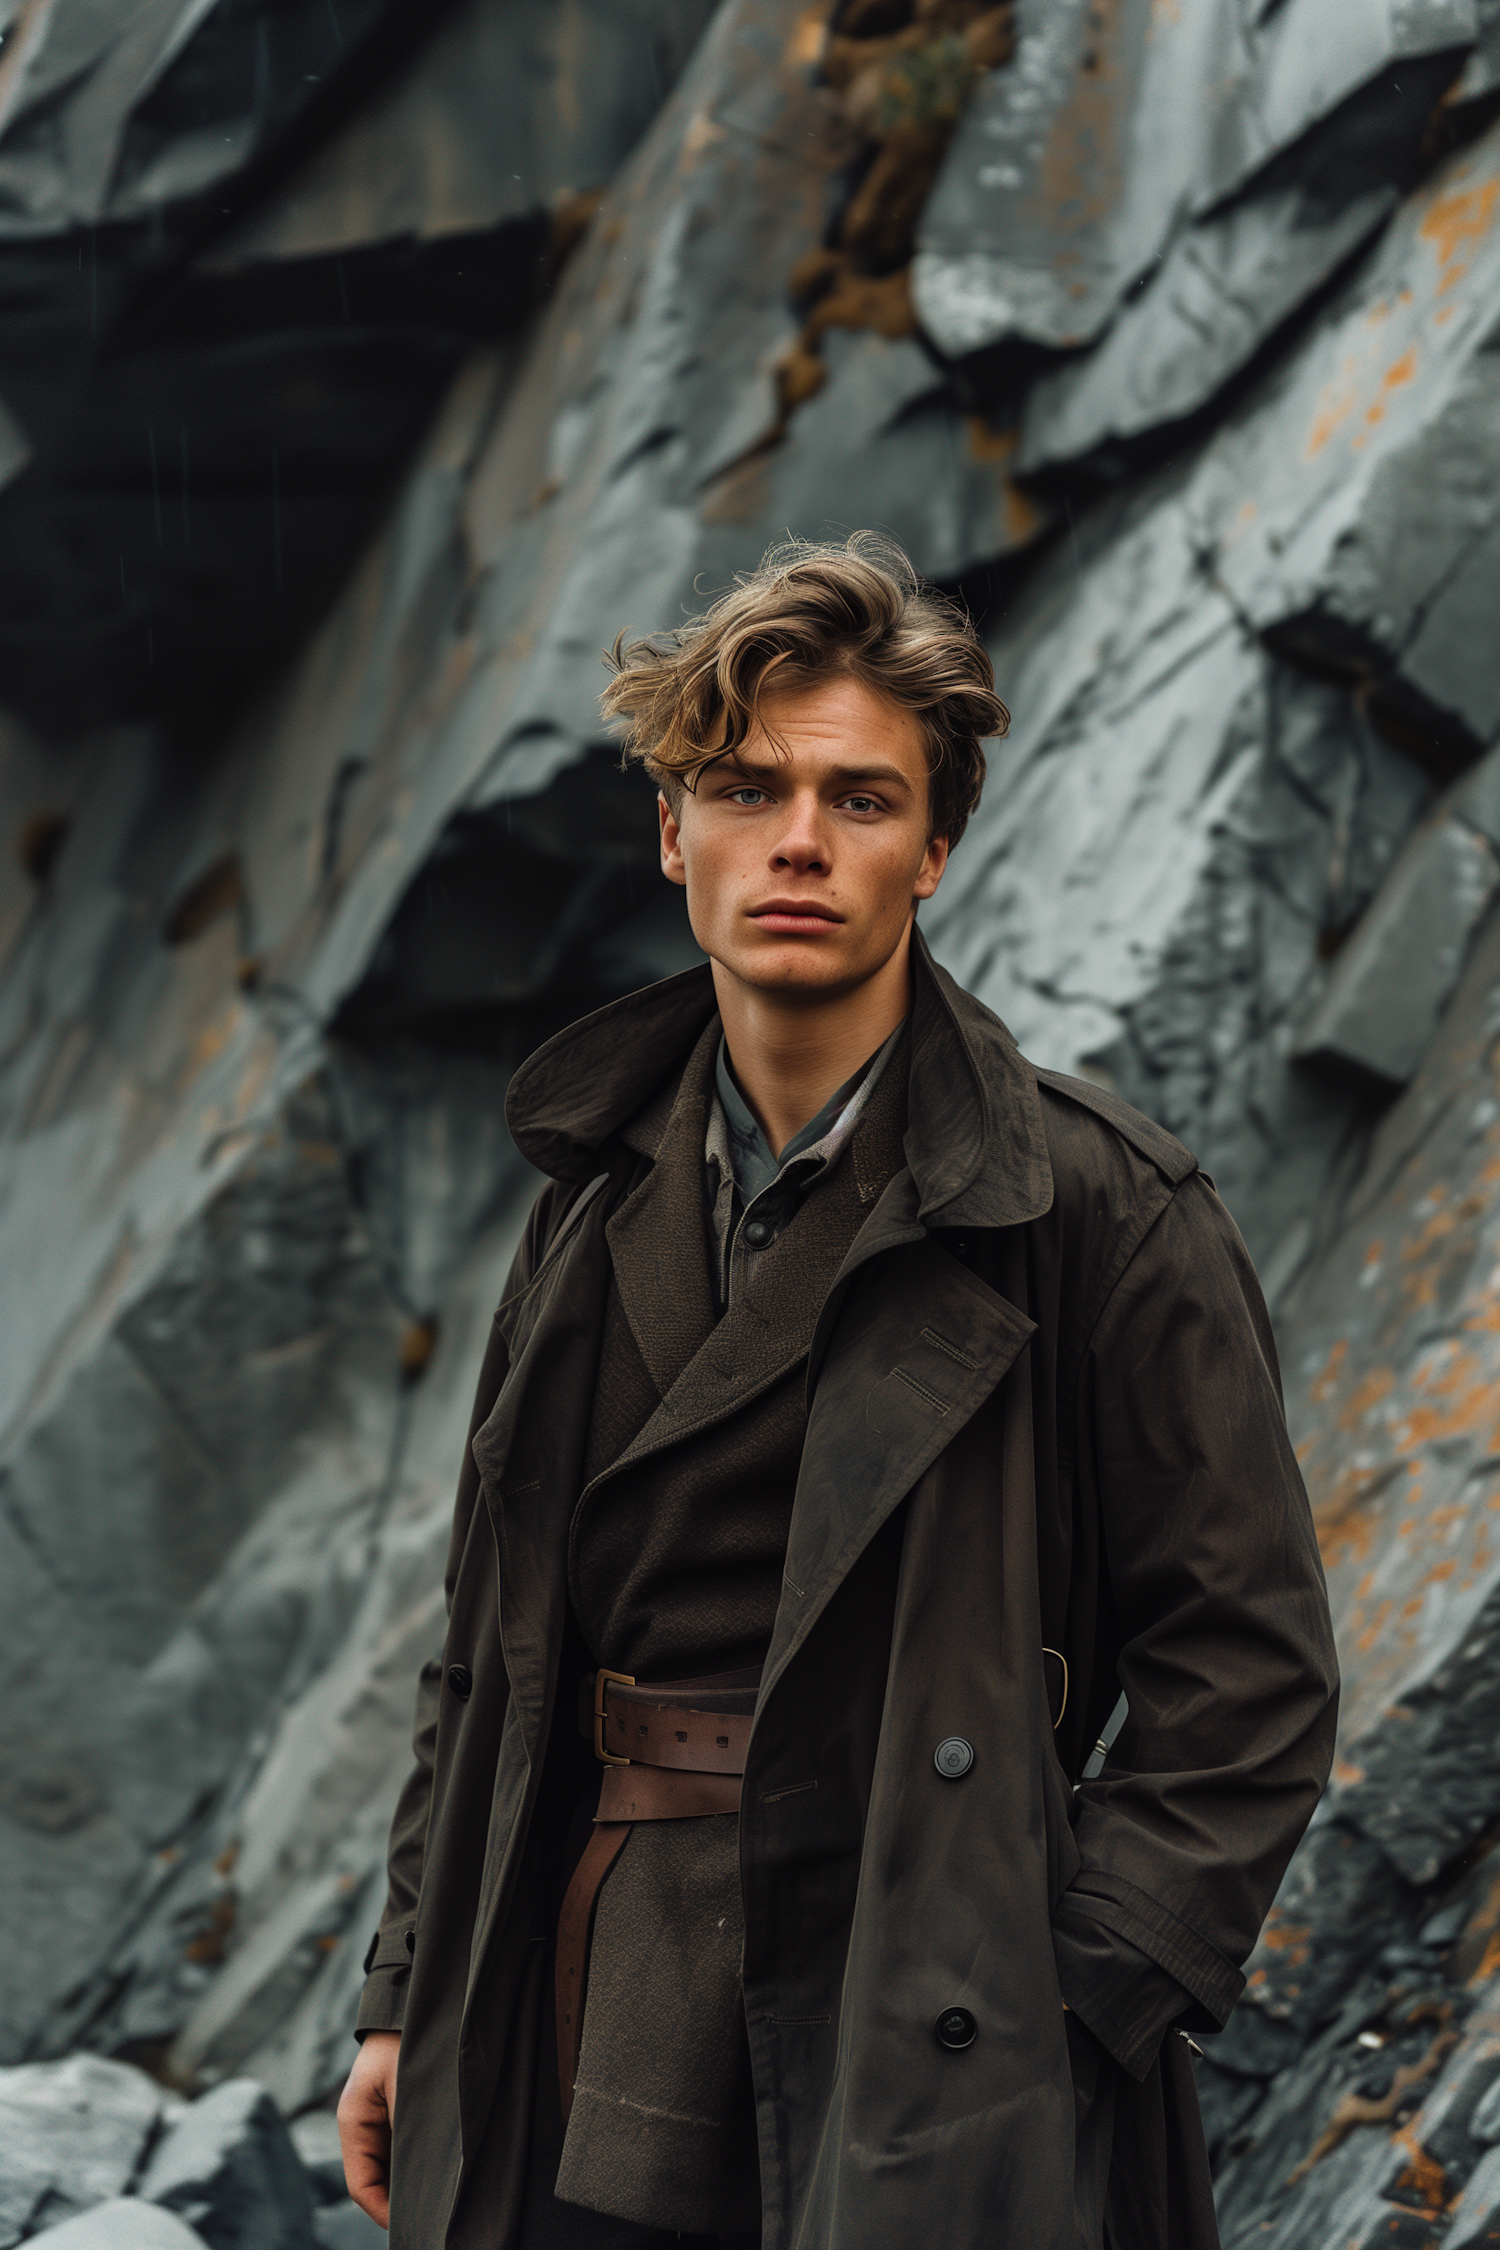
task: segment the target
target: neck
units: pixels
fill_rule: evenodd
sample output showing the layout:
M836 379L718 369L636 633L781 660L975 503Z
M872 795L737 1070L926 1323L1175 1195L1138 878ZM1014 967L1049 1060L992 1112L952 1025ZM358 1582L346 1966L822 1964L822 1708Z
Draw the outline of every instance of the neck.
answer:
M735 1079L776 1156L857 1069L880 1048L909 1011L911 991L910 927L889 962L855 989L827 995L770 991L743 984L715 961L713 972L726 1043Z

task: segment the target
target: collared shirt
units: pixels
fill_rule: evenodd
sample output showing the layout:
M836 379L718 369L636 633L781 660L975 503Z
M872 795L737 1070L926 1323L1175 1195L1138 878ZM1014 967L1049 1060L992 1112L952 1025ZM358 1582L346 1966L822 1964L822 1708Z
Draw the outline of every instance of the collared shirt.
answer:
M721 1038L716 1066L715 1089L705 1142L705 1163L721 1308L729 1304L746 1257L772 1242L849 1141L905 1026L904 1017L878 1051L856 1070L776 1157L733 1079L726 1044Z

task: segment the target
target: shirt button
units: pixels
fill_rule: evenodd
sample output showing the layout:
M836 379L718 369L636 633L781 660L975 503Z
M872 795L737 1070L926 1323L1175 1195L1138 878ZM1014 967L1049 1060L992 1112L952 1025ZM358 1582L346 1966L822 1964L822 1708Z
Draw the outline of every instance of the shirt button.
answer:
M969 1772L974 1762L974 1751L969 1742L963 1738L954 1736L941 1741L934 1754L934 1764L940 1775L951 1780L961 1778Z
M467 1702L472 1691L473 1682L472 1675L468 1667L455 1663L448 1668L446 1677L449 1688L459 1700Z
M766 1222L758 1219L749 1221L744 1225L743 1232L745 1241L753 1247L758 1248L764 1245L771 1238L771 1228Z
M951 2051L960 2051L972 2045L977 2036L977 2022L968 2009L954 2007L944 2011L935 2022L935 2034L940 2044Z

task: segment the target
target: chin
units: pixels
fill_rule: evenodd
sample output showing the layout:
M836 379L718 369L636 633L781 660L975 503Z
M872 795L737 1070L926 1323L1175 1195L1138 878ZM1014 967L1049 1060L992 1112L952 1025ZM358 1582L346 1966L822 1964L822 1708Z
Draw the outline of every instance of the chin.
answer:
M826 955L816 957L810 947L805 951L791 951L776 958L759 958L738 966L736 972L746 984L769 991L821 993L860 981L859 972L846 961Z

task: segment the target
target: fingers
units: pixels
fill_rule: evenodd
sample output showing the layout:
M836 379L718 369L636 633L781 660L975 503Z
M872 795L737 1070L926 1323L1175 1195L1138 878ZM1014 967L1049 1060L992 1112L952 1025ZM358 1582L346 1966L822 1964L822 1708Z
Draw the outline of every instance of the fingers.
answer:
M345 2125L341 2114L340 2129L346 2184L352 2200L381 2227L389 2226L389 2126L373 2119Z
M381 2227L388 2227L391 2130L394 2110L399 2034L372 2034L364 2042L341 2097L337 2114L346 2183L352 2200Z

